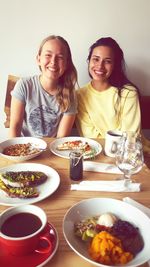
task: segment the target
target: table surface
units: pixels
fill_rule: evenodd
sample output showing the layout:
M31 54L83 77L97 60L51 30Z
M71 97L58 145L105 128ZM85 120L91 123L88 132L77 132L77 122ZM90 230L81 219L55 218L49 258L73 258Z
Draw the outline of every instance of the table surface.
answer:
M113 198L121 200L123 198L128 196L150 208L150 169L147 167L150 163L150 159L144 158L146 163L142 169L139 173L134 175L134 179L142 184L142 190L139 192L129 192L131 193L123 192L116 193L112 192L103 192L81 191L71 191L70 186L72 182L69 177L69 160L57 156L52 153L49 148L39 156L27 162L34 163L44 164L53 168L59 173L60 177L60 185L57 190L57 191L47 198L35 204L40 207L47 213L48 221L52 223L57 230L59 238L59 244L58 249L55 255L44 267L75 267L79 266L86 267L92 267L92 265L80 257L74 252L70 248L64 238L62 228L63 217L69 208L76 203L82 200L87 198L100 197L106 197ZM114 174L90 172L84 172L83 180L112 180L117 178L118 174ZM108 163L113 163L114 159L105 156L102 151L93 161ZM14 162L1 157L0 162L0 168L13 164ZM0 213L9 207L7 206L0 205ZM43 138L48 144L54 140L53 138ZM96 140L99 142L104 146L104 140ZM147 263L141 266L146 267L149 265Z

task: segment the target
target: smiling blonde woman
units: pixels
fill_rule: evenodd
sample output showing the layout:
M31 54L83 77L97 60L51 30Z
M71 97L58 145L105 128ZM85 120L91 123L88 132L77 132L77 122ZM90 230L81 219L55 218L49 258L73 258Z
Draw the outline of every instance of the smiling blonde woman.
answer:
M75 85L77 81L77 73L73 63L70 49L66 40L59 36L52 35L44 39L41 44L37 56L37 63L42 74L33 76L21 78L16 84L12 92L10 129L9 133L9 137L24 136L32 136L41 137L45 136L54 137L63 137L70 134L77 110L77 105L75 95Z

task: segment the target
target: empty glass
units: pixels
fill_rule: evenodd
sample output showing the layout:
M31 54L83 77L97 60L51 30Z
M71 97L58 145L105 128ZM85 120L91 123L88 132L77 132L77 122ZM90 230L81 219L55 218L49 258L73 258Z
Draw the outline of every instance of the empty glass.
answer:
M133 173L134 174L140 171L142 168L144 161L142 145L140 138L141 137L137 135L133 132L124 132L122 137L118 145L116 156L116 164L120 170L124 173L124 176L121 178L119 179L124 179L130 181L131 181L131 177Z

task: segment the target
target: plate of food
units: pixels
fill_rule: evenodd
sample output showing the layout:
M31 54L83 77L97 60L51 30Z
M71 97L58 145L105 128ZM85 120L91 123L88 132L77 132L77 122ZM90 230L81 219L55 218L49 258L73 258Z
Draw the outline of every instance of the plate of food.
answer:
M15 206L25 204L29 204L38 202L46 198L55 192L58 187L60 183L60 178L58 173L52 168L46 165L33 163L20 163L14 164L0 169L0 204L8 206Z
M102 147L98 142L94 140L89 138L79 137L72 137L72 136L70 137L58 138L49 144L49 149L50 147L51 152L58 156L69 159L69 155L72 150L78 150L82 151L85 160L86 159L92 158L98 155L102 151Z
M42 153L47 147L47 143L43 140L41 138L29 137L14 137L16 138L9 139L0 143L0 156L1 156L13 161L25 161L33 158L36 157Z
M66 240L71 249L77 253L81 257L88 262L98 267L115 266L135 267L143 264L150 259L150 245L148 232L150 227L150 220L147 215L137 208L129 204L119 200L110 198L94 198L81 201L77 203L68 210L63 219L63 233Z

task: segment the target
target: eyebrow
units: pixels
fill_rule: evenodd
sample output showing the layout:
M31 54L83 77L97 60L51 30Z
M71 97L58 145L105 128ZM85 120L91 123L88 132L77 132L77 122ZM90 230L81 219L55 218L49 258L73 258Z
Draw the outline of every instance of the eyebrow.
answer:
M53 55L53 51L49 50L45 50L45 52L52 53ZM62 55L63 56L65 54L61 53L56 54L58 55Z
M91 55L93 56L91 57L100 58L100 56L95 55ZM109 57L107 57L103 59L110 59L111 60L113 58Z

